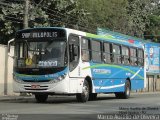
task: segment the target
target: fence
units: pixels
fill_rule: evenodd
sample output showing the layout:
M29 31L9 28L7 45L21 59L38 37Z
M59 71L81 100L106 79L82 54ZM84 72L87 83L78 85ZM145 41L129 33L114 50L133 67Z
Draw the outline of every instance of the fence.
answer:
M151 92L160 91L160 78L156 75L147 75L147 76L146 80L147 78L146 82L147 80L146 84L146 88L141 91L146 92Z

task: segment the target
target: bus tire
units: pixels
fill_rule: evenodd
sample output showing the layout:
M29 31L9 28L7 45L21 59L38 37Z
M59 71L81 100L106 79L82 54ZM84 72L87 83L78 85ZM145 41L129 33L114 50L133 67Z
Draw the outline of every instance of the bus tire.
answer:
M46 102L46 101L48 97L48 95L46 94L35 94L35 98L38 103L42 103Z
M130 96L131 86L129 80L126 80L125 85L125 91L123 92L116 92L115 94L116 98L123 99L128 99Z
M84 80L82 91L82 93L78 93L76 94L76 98L78 102L83 102L83 103L88 101L89 99L89 86L88 81Z
M89 96L89 101L93 101L97 99L97 93L90 93Z

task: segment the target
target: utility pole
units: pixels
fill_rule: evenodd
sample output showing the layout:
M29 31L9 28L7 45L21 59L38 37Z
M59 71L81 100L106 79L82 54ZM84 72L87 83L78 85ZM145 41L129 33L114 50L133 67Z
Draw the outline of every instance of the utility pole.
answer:
M29 0L24 0L24 6L25 6L24 10L24 14L23 25L24 30L25 29L29 27L28 25L28 21L29 9ZM28 94L24 93L20 93L20 96L26 96Z
M27 28L28 28L28 21L29 7L29 0L24 0L25 4L24 12L24 16L23 27L24 29Z

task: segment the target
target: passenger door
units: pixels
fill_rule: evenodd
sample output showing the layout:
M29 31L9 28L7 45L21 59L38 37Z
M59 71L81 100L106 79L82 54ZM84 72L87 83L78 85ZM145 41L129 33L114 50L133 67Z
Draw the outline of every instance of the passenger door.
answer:
M72 34L70 35L69 36L69 69L70 73L69 74L70 77L78 77L79 75L79 70L78 66L79 62L80 54L79 39L79 36L77 36Z

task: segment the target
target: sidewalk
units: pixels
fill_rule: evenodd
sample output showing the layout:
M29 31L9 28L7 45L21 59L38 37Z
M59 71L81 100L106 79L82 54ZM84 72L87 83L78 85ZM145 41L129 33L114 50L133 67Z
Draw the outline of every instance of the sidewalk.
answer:
M23 100L30 100L35 99L34 95L28 95L24 96L16 95L3 95L1 96L0 94L0 101L8 101ZM131 97L133 95L148 94L160 94L160 91L155 91L157 92L131 92ZM114 94L98 94L99 97L103 97L107 95L108 96L114 96ZM56 97L60 98L65 97L63 95L61 96L57 95L53 96Z
M4 96L0 96L0 101L6 101L19 100L23 100L28 99L26 100L30 99L33 99L34 98L33 94L32 96L27 96L13 95L14 96L10 95L2 95Z

